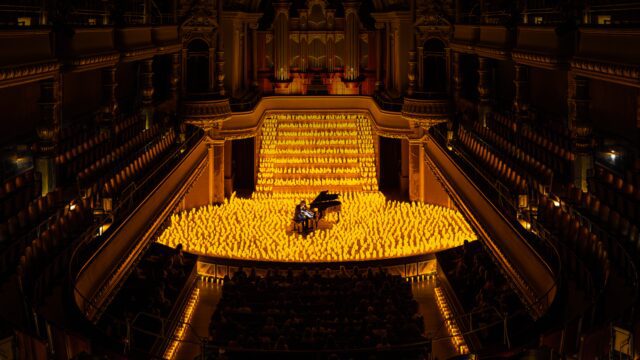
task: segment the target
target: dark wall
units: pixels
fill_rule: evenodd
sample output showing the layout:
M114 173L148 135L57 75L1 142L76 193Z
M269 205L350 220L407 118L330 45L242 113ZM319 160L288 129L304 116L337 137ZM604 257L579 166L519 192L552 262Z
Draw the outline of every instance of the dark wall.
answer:
M35 137L35 128L40 115L40 109L38 103L40 96L40 88L39 83L30 83L24 85L0 89L0 108L2 111L0 115L1 123L0 140L0 144L7 144L21 138L31 137Z
M495 86L494 89L496 102L499 108L506 109L510 109L512 106L515 88L513 81L514 81L514 65L512 61L496 61L494 67L494 82Z
M462 84L461 93L463 97L469 100L477 100L478 96L477 85L478 87L478 61L476 56L461 54L460 57L460 69L462 80Z
M254 159L255 149L254 138L248 138L246 139L232 140L232 171L234 180L233 187L236 190L242 189L243 190L254 190Z
M126 107L131 105L134 101L137 93L138 75L138 63L134 62L124 63L119 65L116 75L116 79L118 83L118 86L116 90L116 96L121 107Z
M597 80L589 80L590 114L596 132L623 138L632 141L636 140L637 114L636 113L639 91L638 89Z
M63 75L63 80L62 85L63 89L62 108L62 118L63 124L67 124L75 122L79 118L83 118L97 111L101 105L102 95L102 74L100 70L94 70L85 72L73 73L67 73Z
M567 114L567 98L568 84L566 71L554 71L532 68L530 70L531 98L531 106L535 109L542 111L543 113L566 118Z
M400 181L402 166L402 145L400 139L388 138L380 136L379 138L380 174L380 190L396 190L400 188Z

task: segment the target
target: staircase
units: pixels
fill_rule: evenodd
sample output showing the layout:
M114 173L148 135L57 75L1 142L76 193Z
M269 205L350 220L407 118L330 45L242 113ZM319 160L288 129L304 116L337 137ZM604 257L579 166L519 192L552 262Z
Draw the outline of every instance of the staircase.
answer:
M260 161L256 191L267 193L316 193L323 190L334 192L378 191L375 164L375 154L370 119L364 114L338 114L332 113L288 114L270 114L265 118L262 129L262 144L259 157Z

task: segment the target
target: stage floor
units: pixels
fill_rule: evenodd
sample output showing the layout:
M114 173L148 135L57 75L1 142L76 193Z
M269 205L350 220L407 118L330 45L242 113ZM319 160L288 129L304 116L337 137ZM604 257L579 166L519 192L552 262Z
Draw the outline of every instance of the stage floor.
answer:
M367 260L402 257L431 253L461 245L464 240L475 240L476 236L458 211L429 204L403 202L386 199L381 192L344 193L341 197L342 209L339 223L336 214L329 214L317 231L304 236L293 231L293 214L296 204L302 199L313 200L313 195L269 194L255 194L249 199L232 197L219 206L208 206L183 212L172 216L170 226L163 232L158 241L173 247L182 244L185 251L212 257L287 262L327 262Z

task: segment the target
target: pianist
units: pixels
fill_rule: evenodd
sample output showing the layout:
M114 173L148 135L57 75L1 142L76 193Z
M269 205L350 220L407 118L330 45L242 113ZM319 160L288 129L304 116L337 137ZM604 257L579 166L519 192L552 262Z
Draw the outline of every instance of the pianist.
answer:
M296 207L294 217L294 221L297 223L301 223L303 232L308 232L309 228L309 220L314 217L314 213L308 209L305 200L302 200Z

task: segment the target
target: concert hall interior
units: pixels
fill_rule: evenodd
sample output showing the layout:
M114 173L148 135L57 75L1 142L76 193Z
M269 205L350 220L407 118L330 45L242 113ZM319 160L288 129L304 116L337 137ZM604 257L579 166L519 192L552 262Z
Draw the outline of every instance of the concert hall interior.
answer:
M344 359L576 359L640 359L640 189L640 0L0 0L0 359Z

